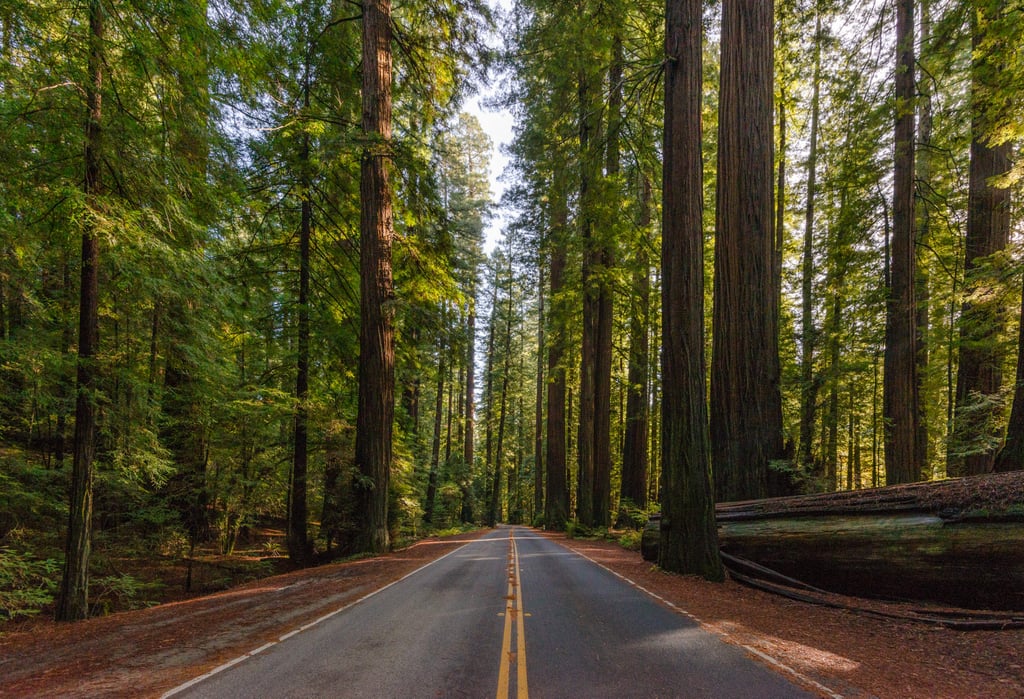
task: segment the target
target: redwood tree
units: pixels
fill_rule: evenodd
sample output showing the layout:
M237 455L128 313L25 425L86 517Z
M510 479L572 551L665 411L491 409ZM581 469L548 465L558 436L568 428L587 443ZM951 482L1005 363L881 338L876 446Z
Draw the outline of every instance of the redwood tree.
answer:
M773 233L773 2L724 1L722 7L721 70L713 325L713 346L711 376L711 435L717 500L734 500L765 497L768 493L769 462L783 456L777 300L774 268L776 261Z
M552 217L549 235L550 255L550 311L548 315L547 352L548 364L547 405L547 439L545 459L546 473L545 529L563 530L569 517L569 493L567 479L566 406L566 372L564 362L566 349L567 321L562 296L567 264L567 255L564 237L567 223L567 209L558 177L552 185Z
M354 484L357 530L355 541L356 551L386 552L390 544L388 525L388 495L391 463L394 408L394 367L393 290L391 252L393 235L392 198L389 182L392 126L392 97L391 0L367 0L363 3L362 24L362 125L366 141L361 158L360 279L360 302L361 316L358 409L355 454L359 473Z
M914 197L914 64L914 0L898 0L897 5L897 61L895 83L895 143L893 189L893 222L889 290L887 304L883 412L885 420L885 456L887 484L914 482L920 479L924 465L919 438L919 384L917 374L917 312L915 288L916 275Z
M97 220L100 215L102 144L102 95L104 59L104 10L101 0L89 0L88 80L86 90L87 111L85 129L84 182L83 188L88 211L82 236L76 410L68 525L63 573L56 613L56 620L67 621L83 619L88 616L88 571L91 549L93 494L93 462L96 438L96 402L100 373L95 365L98 340L98 277L99 257Z
M651 291L650 270L647 247L650 233L652 188L650 179L646 174L642 176L640 206L640 237L637 247L631 299L633 306L630 316L630 336L624 443L622 457L621 499L630 501L635 507L646 508L647 504L649 406L649 355L650 295Z
M665 120L664 128L662 278L663 323L662 328L662 429L663 493L659 565L669 571L698 574L712 580L721 580L724 575L719 554L713 500L705 387L701 129L702 25L701 0L667 0L666 9Z

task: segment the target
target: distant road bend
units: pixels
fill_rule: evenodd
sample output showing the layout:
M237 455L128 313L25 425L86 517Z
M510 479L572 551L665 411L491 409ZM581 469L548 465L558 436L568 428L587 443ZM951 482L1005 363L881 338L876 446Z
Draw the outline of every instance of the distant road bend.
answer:
M595 564L527 528L500 528L462 547L362 601L174 689L163 696L188 697L488 697L618 697L813 697L783 677Z

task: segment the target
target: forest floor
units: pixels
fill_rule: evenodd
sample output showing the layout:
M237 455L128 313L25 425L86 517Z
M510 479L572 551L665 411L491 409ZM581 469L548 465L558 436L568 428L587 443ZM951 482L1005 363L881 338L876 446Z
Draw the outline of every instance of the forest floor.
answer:
M0 628L0 696L128 697L155 696L392 582L476 537L477 533L427 539L389 555L321 566L264 578L216 594L175 601L142 610L117 613L72 624L58 624L39 617ZM663 572L612 541L568 538L550 533L550 537L677 606L728 642L739 645L764 662L787 668L846 697L1024 697L1024 630L962 632L914 622L880 619L785 599L729 581L720 585Z

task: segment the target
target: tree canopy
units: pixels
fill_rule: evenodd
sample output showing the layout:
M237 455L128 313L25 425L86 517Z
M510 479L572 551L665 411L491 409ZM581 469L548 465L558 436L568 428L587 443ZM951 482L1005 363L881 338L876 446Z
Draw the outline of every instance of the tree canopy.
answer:
M259 527L279 527L294 566L388 546L426 531L507 522L590 530L637 527L658 510L672 550L662 565L715 577L712 500L849 489L1024 467L1020 172L1024 6L1019 0L776 0L754 8L742 2L475 0L346 3L309 0L179 2L9 2L0 12L0 548L22 570L45 576L60 618L85 617L97 562L134 539L190 562L201 549L230 553ZM488 185L494 143L466 101L488 84L490 108L508 110L515 121L504 199L496 203Z

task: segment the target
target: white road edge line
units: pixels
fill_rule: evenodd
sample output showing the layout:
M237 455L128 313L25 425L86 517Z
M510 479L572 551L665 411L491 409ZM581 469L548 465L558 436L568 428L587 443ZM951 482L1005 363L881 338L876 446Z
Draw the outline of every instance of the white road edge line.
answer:
M795 677L800 681L812 687L831 699L844 699L843 695L837 693L825 686L785 664L779 660L750 646L738 642L723 631L706 626L700 619L657 594L645 588L629 578L609 568L586 555L568 547L564 547L572 552L624 581L635 588L669 607L676 612L694 621L704 629L722 638L729 639L731 643L754 655L771 665Z
M256 655L281 642L313 627L361 603L452 555L473 544L486 539L477 539L466 543L450 552L408 573L400 578L310 622L282 635L275 641L271 641L255 649L233 659L205 673L167 691L159 697L163 699L173 696Z

